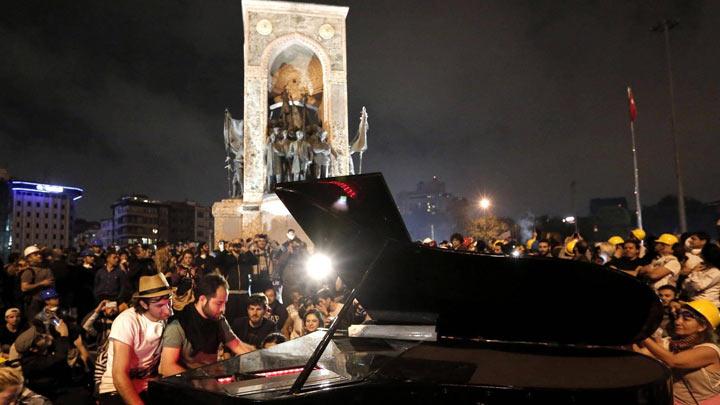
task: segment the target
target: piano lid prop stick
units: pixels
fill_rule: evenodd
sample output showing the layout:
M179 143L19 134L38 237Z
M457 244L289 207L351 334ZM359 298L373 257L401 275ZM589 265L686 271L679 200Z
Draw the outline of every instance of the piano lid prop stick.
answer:
M352 304L363 285L368 275L372 270L381 256L388 243L387 238L378 252L364 273L362 278L345 300L343 307L331 324L328 330L310 357L304 368L297 378L288 392L288 394L293 395L298 394L309 377L311 373L315 368L322 354L332 339L339 326L340 320L344 318L353 306Z

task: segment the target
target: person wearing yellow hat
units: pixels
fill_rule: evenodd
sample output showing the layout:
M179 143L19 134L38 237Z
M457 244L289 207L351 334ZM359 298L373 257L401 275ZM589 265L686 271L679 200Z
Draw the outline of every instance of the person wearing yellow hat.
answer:
M714 304L705 300L697 300L684 304L677 312L675 322L675 333L673 338L667 341L657 340L653 338L646 338L635 350L649 355L659 360L672 369L673 373L673 393L676 404L718 404L720 400L720 347L713 343L714 339L714 329L720 325L720 312Z
M492 244L492 253L495 254L503 254L504 241L502 240L495 240Z
M642 229L640 228L636 228L631 231L631 235L636 239L640 241L642 241L645 239L646 235L646 232Z
M613 254L613 257L617 259L621 258L623 253L623 246L624 242L625 242L623 238L617 235L615 235L610 237L607 241L607 242L615 247L615 250Z
M656 241L655 249L659 257L653 261L648 265L641 267L638 272L638 277L650 280L655 290L664 285L669 284L675 286L681 270L681 265L674 248L678 243L678 238L671 234L665 234L661 235Z

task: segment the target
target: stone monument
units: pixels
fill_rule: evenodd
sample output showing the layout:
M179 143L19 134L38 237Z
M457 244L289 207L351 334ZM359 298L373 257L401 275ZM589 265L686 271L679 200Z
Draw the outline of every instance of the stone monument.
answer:
M243 121L244 147L242 197L225 199L213 205L216 241L241 237L246 238L258 233L265 233L282 243L287 228L293 228L304 241L310 241L272 191L275 176L267 170L281 170L267 166L274 159L265 155L273 150L267 146L275 141L275 135L270 139L270 133L283 131L289 149L290 143L305 138L317 150L316 144L329 145L331 152L330 165L319 171L308 169L308 173L322 173L331 176L349 175L350 155L348 141L346 19L348 7L276 1L243 0L244 56L244 100ZM286 169L278 177L288 181L294 179L290 174L290 157L281 162Z

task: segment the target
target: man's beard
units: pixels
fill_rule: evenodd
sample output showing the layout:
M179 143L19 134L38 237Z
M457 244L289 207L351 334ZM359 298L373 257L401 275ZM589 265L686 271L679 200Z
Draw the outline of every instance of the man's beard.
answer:
M219 320L222 315L222 313L217 316L213 315L209 305L209 301L202 307L202 311L206 318L214 320Z

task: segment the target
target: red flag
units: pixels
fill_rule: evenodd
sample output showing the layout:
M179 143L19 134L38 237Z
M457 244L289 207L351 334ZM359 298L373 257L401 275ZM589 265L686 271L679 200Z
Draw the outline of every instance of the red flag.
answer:
M637 110L636 105L632 91L630 87L627 87L627 91L629 103L629 111L630 119L633 123L636 120L637 116Z

